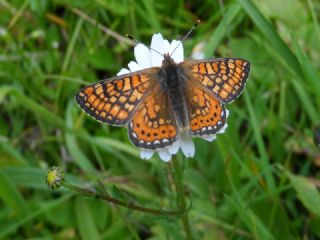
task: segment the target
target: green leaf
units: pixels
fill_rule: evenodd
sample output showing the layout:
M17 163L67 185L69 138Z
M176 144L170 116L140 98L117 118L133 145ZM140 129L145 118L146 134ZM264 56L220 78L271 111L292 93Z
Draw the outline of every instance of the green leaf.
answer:
M51 123L64 129L66 128L64 123L61 118L60 119L57 115L43 107L41 104L39 104L33 99L28 96L25 95L20 91L16 88L9 86L4 86L0 87L0 92L4 96L8 94L15 96L17 99L19 104L25 108L31 111L44 119L50 123ZM1 98L1 94L0 95Z
M318 99L317 99L319 104L319 99L320 95L317 93L319 93L320 85L320 77L316 70L313 66L311 62L301 48L298 43L296 39L293 35L291 35L294 49L295 49L296 55L301 66L302 72L303 75L305 80L308 81L310 88Z
M1 170L0 171L0 196L7 206L9 206L14 213L16 215L20 218L26 217L29 211L25 200L14 184L12 180Z
M90 239L94 240L96 239L100 239L99 234L97 227L93 218L93 214L91 211L89 206L85 200L80 197L76 199L75 206L75 213L77 222L78 230L80 233L82 239Z
M233 3L228 9L222 20L217 27L209 39L204 51L206 57L212 57L214 54L214 52L224 37L230 32L232 28L236 26L235 22L235 18L239 16L241 9L240 5L237 3Z
M2 103L2 102L6 96L12 89L12 87L8 86L2 86L0 89L0 103Z
M297 76L291 78L291 82L295 89L301 101L305 106L305 108L313 122L317 123L318 119L318 115L313 105L311 100L305 90L303 85L300 80L304 81L304 76L299 62L297 58L290 49L281 38L276 30L272 25L263 15L256 6L251 0L239 0L242 6L255 24L262 32L270 43L270 44L278 55L286 65L288 69L297 75Z
M293 187L296 191L299 199L306 208L311 212L317 215L318 216L320 216L320 194L315 185L311 183L311 181L304 177L294 175L286 171L287 175L288 175Z
M254 239L263 240L275 240L275 239L271 231L267 225L263 223L263 222L247 204L246 199L241 196L239 191L235 186L231 179L229 177L229 182L231 186L233 192L233 196L231 197L225 195L226 199L237 212L239 216L249 229L252 234L254 235Z
M184 171L184 178L187 184L192 191L198 196L202 197L206 196L209 190L208 185L205 178L198 172L192 169L188 169Z
M242 220L250 230L250 232L254 234L254 239L261 240L275 240L275 239L270 231L267 226L265 226L261 220L259 218L249 207L245 206L245 202L238 196L236 196L236 200L234 200L228 197L226 197L227 199L235 209Z
M71 155L75 163L86 172L92 173L93 174L96 172L94 166L80 148L78 143L74 134L70 132L66 132L65 136L66 140L66 144L69 152ZM74 106L73 101L69 101L69 103L66 110L66 125L71 129L74 125L74 121L72 117L72 113L74 109L75 108L71 108Z
M48 221L56 226L65 227L75 227L76 225L73 209L74 203L73 199L69 200L71 201L67 201L63 204L60 204L48 209L45 213L46 216ZM51 201L49 201L45 203L47 204L42 204L44 209L49 203L50 206Z
M122 1L122 5L121 2L119 5L119 0L107 0L109 1L101 0L95 0L96 3L109 11L113 14L121 16L129 14L128 13L130 5Z
M154 30L155 31L161 31L161 26L157 16L157 12L155 8L154 7L155 4L153 0L142 0L142 2L145 8L144 11L144 16L147 21L152 27Z
M103 70L112 70L114 71L120 68L113 59L114 59L112 52L110 49L104 48L99 47L99 48L93 51L89 51L89 61L92 66L98 69Z
M252 100L250 98L249 93L248 91L245 95L244 93L245 100L248 108L250 120L253 129L254 135L259 152L260 157L262 161L261 162L262 167L263 167L266 172L266 176L265 177L267 182L268 188L269 189L271 193L275 193L275 182L274 178L272 174L272 169L270 164L268 155L263 139L262 134L260 130L260 122L257 118L255 111L252 104Z
M8 167L4 168L1 170L9 176L10 176L10 180L16 185L20 187L24 187L36 189L48 189L45 182L45 177L46 171L38 168L23 166L19 166L17 167Z
M94 220L95 220L95 224L99 230L102 230L106 228L107 227L108 229L107 222L108 218L111 214L112 209L109 206L105 201L88 201L88 204L91 210L92 215Z
M0 237L1 239L8 234L16 232L16 229L26 224L33 219L38 216L44 213L49 209L60 204L64 204L66 200L70 199L73 195L74 194L68 194L50 203L45 203L45 205L41 208L31 212L25 217L23 218L21 218L17 221L9 225L4 228L0 228Z
M276 51L282 58L286 60L291 67L298 70L299 72L300 68L299 63L294 55L288 47L280 37L276 30L276 28L272 26L272 25L263 15L256 6L251 0L239 0L239 2L255 24L262 31L265 36L272 44L272 45Z
M27 161L19 151L16 147L11 145L10 142L5 139L0 139L0 151L2 151L0 157L0 168L5 166L22 165L26 165L27 163ZM0 123L1 125L1 120Z

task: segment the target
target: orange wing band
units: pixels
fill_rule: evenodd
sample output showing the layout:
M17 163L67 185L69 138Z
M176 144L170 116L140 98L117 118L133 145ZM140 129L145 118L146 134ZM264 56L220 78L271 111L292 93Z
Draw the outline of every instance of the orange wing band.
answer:
M114 125L123 125L127 123L150 86L149 78L147 75L139 74L135 75L128 75L121 77L101 81L98 83L90 85L82 89L75 97L76 101L84 111L97 120L103 122Z
M203 86L210 91L215 95L217 99L224 103L229 103L238 98L241 94L245 85L250 69L250 63L247 61L242 59L226 58L220 59L214 59L210 61L206 61L198 62L194 64L190 67L194 80L200 82L202 86Z
M138 110L134 115L132 119L129 124L129 136L132 142L137 146L142 148L151 149L159 149L164 148L173 144L177 139L177 135L175 122L170 113L169 107L165 98L165 94L158 91L155 91L155 93L146 98L146 99L141 105Z
M190 86L188 98L189 98L188 109L189 107L189 114L190 118L189 121L190 127L190 131L191 135L200 136L208 135L213 134L220 130L224 126L226 122L226 110L223 104L219 101L214 98L216 97L211 96L202 89Z

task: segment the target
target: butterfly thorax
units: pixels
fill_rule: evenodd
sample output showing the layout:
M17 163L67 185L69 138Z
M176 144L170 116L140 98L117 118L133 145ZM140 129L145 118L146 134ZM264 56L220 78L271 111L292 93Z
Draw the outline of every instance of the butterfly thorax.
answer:
M165 54L163 62L159 72L159 76L161 85L161 89L166 93L168 102L169 102L173 112L176 123L180 130L186 130L189 124L188 117L186 102L186 96L185 91L186 83L185 85L186 79L183 70L178 64L176 64L169 54Z

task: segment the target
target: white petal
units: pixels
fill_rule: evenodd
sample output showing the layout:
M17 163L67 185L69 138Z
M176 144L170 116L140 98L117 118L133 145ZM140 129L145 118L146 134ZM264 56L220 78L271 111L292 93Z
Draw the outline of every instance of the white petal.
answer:
M199 60L204 59L205 57L204 50L205 44L203 41L199 43L193 48L191 56L192 59Z
M227 108L226 111L226 120L229 116L230 112Z
M195 60L201 60L205 58L205 54L202 52L196 52L192 53L192 54L191 58Z
M162 45L163 51L162 49L163 53L163 54L170 53L170 44L168 40L164 39L163 46Z
M168 147L168 151L172 154L176 154L178 152L180 145L180 143L178 139L177 141L172 144L172 145Z
M169 53L172 54L171 56L176 63L179 63L184 61L184 55L183 44L182 46L181 41L173 40L170 45L169 49ZM175 51L174 49L178 46L178 47Z
M193 157L195 153L195 147L191 137L187 136L180 136L180 146L182 151L186 157Z
M228 126L228 125L226 122L225 125L216 133L220 134L224 133Z
M160 159L166 162L170 161L171 157L171 153L166 149L162 149L158 151L158 152Z
M162 34L158 33L157 34L153 34L150 47L155 49L161 45L163 45L164 38L163 40Z
M130 73L130 71L128 69L124 68L123 68L117 73L117 77L118 76Z
M154 152L154 151L146 149L141 149L140 156L143 160L144 159L148 160L153 156Z
M151 56L149 48L142 44L137 44L134 49L134 53L136 60L138 64L142 69L146 68L150 68L151 66Z
M141 66L139 66L136 62L132 61L130 61L128 65L129 68L131 72L134 72L142 69Z
M154 34L151 41L151 60L152 66L156 66L160 67L162 64L163 58L164 60L163 54L168 52L169 51L169 47L170 45L168 41L163 39L162 35L159 32L158 34ZM155 49L157 51L154 51ZM152 50L153 48L154 50Z
M212 135L203 136L202 138L207 141L211 142L215 140L216 138L216 134L212 134Z
M162 54L167 53L169 52L170 44L168 40L164 39L162 35L159 32L158 34L154 34L151 41L151 45L150 47L158 51ZM151 53L153 52L155 51L151 51Z

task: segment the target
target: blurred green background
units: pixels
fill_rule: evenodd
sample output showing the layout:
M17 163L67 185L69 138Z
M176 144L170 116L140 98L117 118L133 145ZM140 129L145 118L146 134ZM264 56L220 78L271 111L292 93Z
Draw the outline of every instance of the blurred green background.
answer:
M185 160L184 170L192 230L195 239L320 239L320 176L319 172L320 162L318 143L313 140L319 120L320 98L320 31L319 26L320 2L315 0L246 0L230 1L222 0L158 1L108 0L80 1L64 0L44 1L0 0L0 239L185 239L179 218L150 215L81 196L66 190L50 191L45 184L45 176L48 166L57 165L66 170L68 181L91 188L97 185L98 179L104 186L104 191L115 197L129 200L150 208L175 208L175 195L172 190L172 176L166 164L156 156L149 161L139 160L139 151L129 142L126 129L111 127L96 122L81 111L74 101L74 94L84 85L114 75L134 57L132 44L124 36L127 32L148 45L153 33L161 32L168 40L182 38L199 17L201 23L184 44L185 58L190 57L193 49L201 44L206 57L243 57L251 62L252 70L243 95L229 107L228 131L212 143L196 139L196 154L194 159Z

